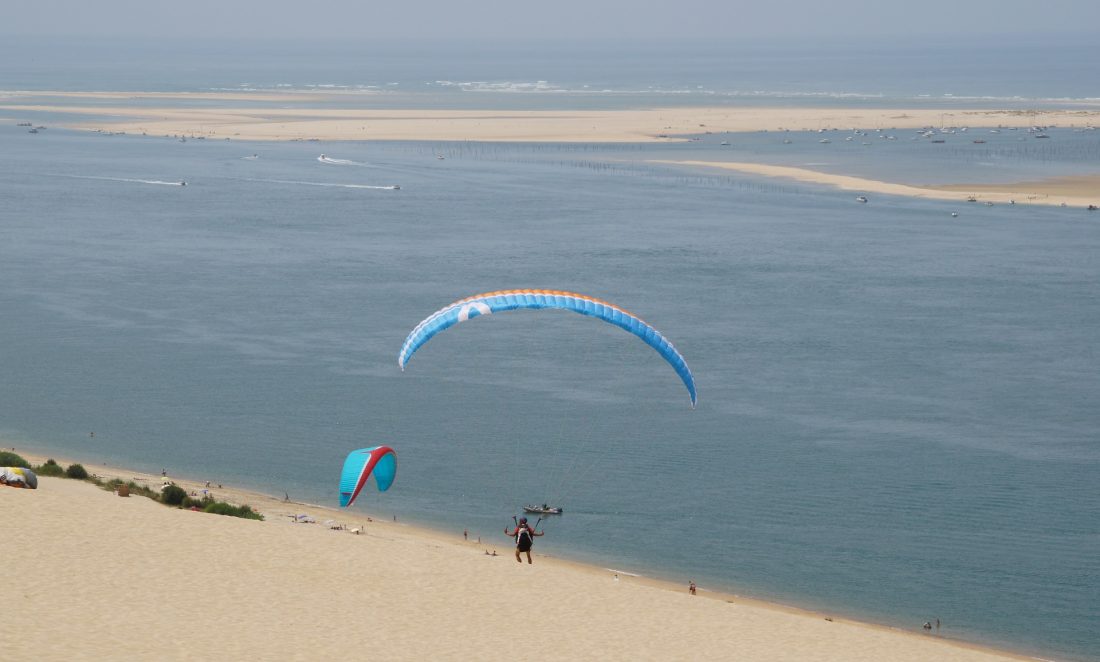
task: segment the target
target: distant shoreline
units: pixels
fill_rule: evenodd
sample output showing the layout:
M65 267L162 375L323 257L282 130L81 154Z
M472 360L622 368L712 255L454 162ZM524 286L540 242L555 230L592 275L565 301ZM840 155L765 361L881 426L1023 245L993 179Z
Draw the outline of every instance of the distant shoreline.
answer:
M991 109L706 106L607 110L513 110L379 109L338 106L349 95L338 93L238 93L50 92L0 91L1 110L82 116L60 124L68 128L160 136L180 136L253 141L331 140L336 141L449 141L603 143L678 142L697 134L784 131L911 129L927 127L1030 127L1035 125L1085 128L1100 126L1100 109L1059 107L1033 110ZM318 108L290 108L267 105L292 100L318 101ZM223 101L218 107L164 103L182 100ZM79 105L79 100L117 100L111 105Z
M955 127L1027 129L1036 126L1074 127L1083 130L1100 127L1100 110L1060 108L1026 110L874 108L728 107L724 106L611 110L411 110L332 107L349 94L336 92L210 92L206 93L92 92L0 92L1 110L24 112L29 119L36 114L79 115L79 119L59 121L62 127L87 131L241 141L435 141L597 143L679 143L701 134L727 134L776 131L885 130ZM1046 181L1011 183L914 186L793 167L740 162L658 161L672 165L715 168L833 186L844 190L963 202L1081 206L1100 205L1100 172ZM285 108L273 104L289 101L315 101L324 108ZM189 100L223 102L216 106L190 106L170 103ZM107 106L79 105L82 99L118 102ZM156 106L142 105L137 101L164 103Z
M1087 207L1091 205L1100 206L1100 174L1004 184L965 184L914 186L844 175L825 173L809 169L742 162L702 161L652 161L653 163L730 170L769 177L785 178L803 182L827 185L848 191L972 203Z
M80 530L99 536L98 529L60 521L69 516L121 522L125 529L110 542L114 549L128 549L127 533L147 545L152 538L163 539L156 548L164 553L164 543L185 549L194 546L193 534L224 541L238 551L213 565L197 567L206 590L166 561L165 578L154 570L155 592L177 595L211 590L268 562L262 556L273 548L293 550L291 560L274 553L277 563L292 563L308 552L316 567L305 576L308 581L328 568L355 563L356 545L369 545L370 562L398 576L395 587L380 588L362 608L390 609L391 601L402 601L392 591L400 591L428 569L444 583L457 585L470 604L456 608L452 621L461 621L467 607L492 631L472 636L470 657L492 654L497 628L509 631L515 626L491 606L512 594L496 595L500 579L496 573L516 570L510 541L496 530L486 542L462 541L457 531L445 532L397 523L365 513L294 502L269 495L167 474L163 477L108 464L85 464L86 471L106 479L114 477L158 488L167 479L191 492L211 491L217 499L251 506L267 517L263 523L200 513L187 513L159 504L141 505L143 522L129 522L136 497L125 501L83 482L57 478L41 478L38 492L19 490L24 498L57 497L58 503L47 513L34 513L38 525L22 524L21 545L49 544L45 539L60 529L69 542L81 537ZM580 621L592 621L596 630L611 615L602 609L617 604L644 622L691 607L690 626L682 614L668 623L671 629L643 636L632 655L643 655L670 634L694 636L693 628L716 633L692 644L692 650L737 650L756 659L774 658L792 644L814 650L813 659L838 661L869 659L996 661L1038 659L1031 656L929 634L849 619L701 588L700 599L687 598L686 585L537 554L535 567L544 575L544 608L579 612ZM71 574L73 560L67 555L31 555L31 561L5 556L23 576L57 576L62 566ZM111 576L112 590L103 590L90 613L111 612L119 607L115 594L136 589L123 566ZM310 605L330 599L307 584L298 589L299 573L289 573L268 580ZM272 637L272 646L290 645L299 631L273 632L263 623L241 623L234 619L233 635L242 628L254 638ZM195 644L201 650L229 635L219 625L217 603L207 603L212 622L199 621L210 640ZM24 623L17 631L32 643L53 636L57 629L45 617L37 630ZM17 447L16 452L35 465L52 457L64 466L79 460ZM74 577L93 585L97 584L97 559L89 556ZM603 608L594 612L569 598L577 589ZM312 525L287 526L303 513L316 521ZM275 609L287 608L278 595L263 598ZM487 565L481 561L491 548L501 556ZM598 637L589 643L594 651L607 644ZM6 512L19 512L19 503L5 503ZM88 501L95 515L77 512ZM416 560L427 554L432 558L427 567ZM464 627L454 636L443 633L444 638L466 637ZM363 532L362 537L348 537L356 528ZM634 599L620 595L623 590L634 592ZM270 590L263 586L254 587L259 594ZM673 651L685 644L677 638ZM412 598L417 614L421 603ZM93 627L97 619L84 619Z

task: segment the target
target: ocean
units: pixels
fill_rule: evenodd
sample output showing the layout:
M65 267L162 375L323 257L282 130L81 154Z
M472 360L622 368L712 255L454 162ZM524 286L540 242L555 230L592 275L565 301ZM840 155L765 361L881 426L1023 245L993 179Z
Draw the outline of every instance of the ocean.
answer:
M51 452L249 487L311 503L336 505L339 469L349 450L382 443L395 447L400 471L389 493L366 492L354 507L508 546L501 530L526 502L562 505L566 514L542 521L544 553L914 630L939 617L945 636L1065 659L1100 660L1100 298L1100 217L1077 208L966 204L877 196L861 206L849 191L654 163L654 159L757 160L925 183L1011 181L1096 171L1100 133L1054 127L1049 141L1023 141L1007 130L980 145L959 138L935 153L910 130L866 147L808 133L701 136L698 142L664 145L576 145L397 142L250 143L106 135L49 128L30 136L20 120L50 125L56 119L7 109L0 122L0 438ZM44 46L0 65L0 89L196 91L347 86L351 103L430 107L622 107L652 103L899 104L974 105L1095 104L1097 68L1027 76L1028 50L981 58L935 84L951 56L893 51L859 78L802 60L808 71L777 55L745 63L726 51L690 53L683 68L618 53L582 76L587 51L499 58L475 54L440 65L429 57L353 58L343 50L291 52L276 66L257 56L220 69L214 57L179 62L167 46L128 69L111 56L125 49L99 45L94 58ZM490 290L527 287L574 290L614 302L653 324L683 352L699 384L697 410L672 369L644 344L608 324L560 311L518 311L470 321L435 337L400 371L396 354L415 323L457 298ZM1069 43L1063 47L1095 63L1096 46ZM898 77L899 61L912 62L913 77Z

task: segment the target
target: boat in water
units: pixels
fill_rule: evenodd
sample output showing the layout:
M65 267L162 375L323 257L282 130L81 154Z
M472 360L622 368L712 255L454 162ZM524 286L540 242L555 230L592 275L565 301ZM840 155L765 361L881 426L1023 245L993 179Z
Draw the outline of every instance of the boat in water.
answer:
M524 512L531 514L557 514L559 515L563 513L563 509L560 507L552 507L544 503L540 506L524 505Z

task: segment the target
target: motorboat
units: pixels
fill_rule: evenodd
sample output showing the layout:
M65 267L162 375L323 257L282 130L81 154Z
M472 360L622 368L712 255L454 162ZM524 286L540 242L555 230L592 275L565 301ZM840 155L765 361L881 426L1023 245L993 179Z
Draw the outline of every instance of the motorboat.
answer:
M563 513L563 509L560 507L552 507L546 504L539 506L525 505L523 508L525 513L534 514L555 514L559 515Z
M856 200L861 203L867 203L868 201L867 197L860 195L862 196L857 196Z

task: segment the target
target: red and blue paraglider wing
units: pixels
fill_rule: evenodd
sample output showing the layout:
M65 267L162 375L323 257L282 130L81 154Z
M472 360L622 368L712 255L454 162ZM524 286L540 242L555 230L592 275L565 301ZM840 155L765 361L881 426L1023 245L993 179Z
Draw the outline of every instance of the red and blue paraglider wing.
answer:
M684 358L667 339L654 328L636 316L613 304L578 293L550 290L525 290L498 291L480 294L457 301L441 309L419 323L407 337L399 353L398 362L402 370L415 352L435 335L457 324L479 316L505 311L521 309L562 309L597 318L619 327L636 336L656 351L671 365L683 382L689 393L692 407L696 406L697 396L694 378Z
M339 486L341 507L348 507L353 503L368 480L373 474L379 491L384 492L393 484L396 472L396 456L392 448L384 445L352 451L345 460Z

